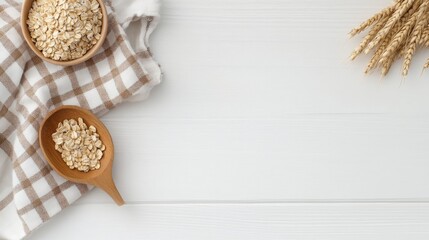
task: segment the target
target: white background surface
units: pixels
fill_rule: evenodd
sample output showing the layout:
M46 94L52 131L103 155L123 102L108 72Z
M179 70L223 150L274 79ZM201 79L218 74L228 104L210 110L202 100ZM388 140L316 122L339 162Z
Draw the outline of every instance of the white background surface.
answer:
M414 59L409 77L402 80L399 61L384 80L377 71L368 77L362 73L369 58L365 55L352 64L346 59L361 37L349 40L347 34L351 28L389 4L390 0L337 1L333 0L307 1L270 0L163 0L162 21L151 41L153 52L165 71L164 81L145 102L125 104L103 117L113 136L117 152L113 175L127 204L119 208L101 191L95 190L46 224L28 239L122 239L319 239L429 239L429 72L420 76L421 67L429 52L421 50Z

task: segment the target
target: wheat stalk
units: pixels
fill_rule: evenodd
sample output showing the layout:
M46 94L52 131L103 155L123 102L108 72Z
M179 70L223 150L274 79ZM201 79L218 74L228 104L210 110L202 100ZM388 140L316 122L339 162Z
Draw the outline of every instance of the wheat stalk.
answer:
M380 61L381 54L384 52L388 45L388 44L393 36L393 32L391 33L389 33L381 42L379 46L368 64L366 69L365 72L367 74L373 69L375 68Z
M395 56L393 56L389 58L382 64L382 67L381 72L383 76L387 75L388 71L390 70L391 66L393 63L395 59Z
M420 38L418 42L419 45L426 45L429 40L429 26L425 26L424 30L423 30Z
M356 28L352 29L349 34L352 37L358 34L366 29L367 27L372 26L372 25L380 20L385 18L391 15L394 10L396 5L392 5L394 6L390 6L384 9L380 12L376 14L372 17L364 22Z
M420 6L420 7L417 13L417 23L413 30L411 34L409 43L408 44L408 48L405 54L404 60L403 67L402 75L405 76L408 74L409 68L413 54L414 54L417 44L421 36L421 34L424 28L427 24L428 17L424 15L426 15L429 4L429 2L428 1L424 1Z
M368 34L363 40L360 44L353 52L350 57L353 60L366 48L368 44L375 36L381 29L387 21L388 19L388 17L383 18L385 19L381 19L373 26Z
M392 39L386 49L381 55L379 62L382 64L393 55L397 53L401 45L409 34L413 25L415 24L416 19L416 15L412 14L414 15L409 20Z
M415 3L408 11L401 20L397 22L385 38L380 42L378 47L366 68L365 72L366 74L377 66L380 61L381 56L382 54L386 49L394 36L401 28L404 23L408 21L413 14L417 11L418 7L419 6Z
M403 57L402 74L404 77L408 74L412 59L416 51L420 47L429 47L429 0L396 0L392 5L375 14L375 15L362 23L351 31L349 35L353 36L360 33L369 27L371 28L360 44L352 53L350 59L354 59L363 52L367 53L374 49L374 53L364 72L366 73L376 68L380 68L382 74L386 75L396 59ZM423 67L429 68L429 58Z
M388 20L385 25L384 28L379 31L375 37L368 45L366 52L367 52L377 45L383 37L385 37L394 25L406 12L413 5L414 1L415 0L406 0L401 3L397 9Z

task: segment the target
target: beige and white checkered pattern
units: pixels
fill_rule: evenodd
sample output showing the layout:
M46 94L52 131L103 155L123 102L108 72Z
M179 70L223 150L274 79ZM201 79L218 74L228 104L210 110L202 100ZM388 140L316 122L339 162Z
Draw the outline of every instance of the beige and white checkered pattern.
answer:
M101 49L95 56L84 63L70 67L61 67L44 62L29 50L21 35L19 22L20 12L20 4L12 0L7 0L4 4L0 2L0 146L0 158L10 160L12 164L12 192L0 194L0 211L10 205L14 204L27 234L75 201L83 194L89 190L88 186L67 181L55 173L44 159L38 143L38 131L39 125L45 115L52 109L61 105L78 105L91 110L99 116L105 113L127 98L138 92L157 84L160 79L152 79L145 69L147 64L155 64L149 51L135 53L126 39L124 31L116 20L115 15L109 3L107 5L109 16L109 33Z

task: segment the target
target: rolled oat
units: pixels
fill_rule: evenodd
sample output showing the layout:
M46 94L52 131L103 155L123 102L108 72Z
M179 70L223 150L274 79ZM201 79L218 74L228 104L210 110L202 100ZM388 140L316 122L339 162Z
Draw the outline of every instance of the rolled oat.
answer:
M61 153L61 157L70 169L76 169L83 172L87 172L91 170L95 170L100 168L100 161L105 150L105 146L99 138L99 135L95 127L91 125L88 128L81 117L77 121L74 119L67 119L59 123L55 133L52 134L52 138L55 143L55 149Z
M32 7L29 11L28 18L26 22L32 39L37 49L41 51L44 56L56 60L65 61L79 58L86 54L97 42L101 38L102 18L103 18L100 6L97 0L34 0Z

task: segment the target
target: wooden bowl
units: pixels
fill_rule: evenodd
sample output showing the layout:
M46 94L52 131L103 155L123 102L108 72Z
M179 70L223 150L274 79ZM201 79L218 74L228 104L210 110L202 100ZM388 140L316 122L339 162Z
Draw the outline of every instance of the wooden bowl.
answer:
M108 27L108 18L105 6L103 0L97 0L100 6L102 14L102 23L101 36L97 43L83 56L79 58L73 60L65 61L54 60L50 58L45 57L40 50L37 49L31 38L26 21L28 18L29 11L31 8L34 0L24 0L21 10L21 29L25 40L30 47L33 52L42 59L53 64L64 66L70 66L78 64L83 62L87 60L93 56L98 50L102 45L107 35Z
M40 126L39 131L39 142L46 159L53 169L64 178L74 182L94 185L101 188L111 196L118 205L122 205L124 202L115 185L112 178L112 167L114 156L114 146L109 132L103 123L93 114L89 111L80 107L74 106L69 106L65 105L51 111L44 120ZM75 169L70 169L63 160L60 153L55 150L55 144L52 139L52 135L56 130L59 123L66 119L73 119L77 120L80 116L88 126L93 125L97 130L100 139L106 147L103 156L100 161L100 169L87 172L81 172Z

